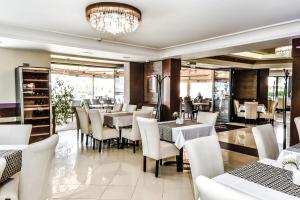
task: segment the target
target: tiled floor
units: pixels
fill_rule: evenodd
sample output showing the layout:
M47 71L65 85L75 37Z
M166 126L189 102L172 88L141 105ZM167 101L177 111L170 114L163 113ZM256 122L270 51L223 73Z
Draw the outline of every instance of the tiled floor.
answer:
M147 173L142 172L142 159L141 150L138 150L136 154L133 154L131 149L127 148L119 150L115 148L106 149L100 154L95 150L86 147L77 142L76 131L64 131L59 134L60 138L52 173L49 183L49 190L48 195L49 199L59 199L63 200L80 199L102 200L109 199L119 200L123 199L140 200L193 200L190 172L186 171L182 173L178 173L175 166L164 166L160 168L159 178L154 178L154 161L148 161ZM223 157L226 170L233 169L247 163L255 161L258 158L224 150L223 151Z

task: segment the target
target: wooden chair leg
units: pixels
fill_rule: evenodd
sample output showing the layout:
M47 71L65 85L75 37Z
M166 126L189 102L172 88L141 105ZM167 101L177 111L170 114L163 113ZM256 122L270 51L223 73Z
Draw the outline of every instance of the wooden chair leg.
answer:
M83 133L81 133L81 143L83 143L83 139L84 137Z
M160 163L161 167L163 163L162 160L163 159L160 159Z
M133 141L133 153L136 153L136 150L135 141Z
M143 171L146 172L146 163L147 159L146 156L143 156Z
M86 135L86 146L88 146L88 135Z
M117 149L121 148L120 147L120 138L116 138L117 140Z
M111 141L112 140L108 139L108 148L110 148Z
M93 139L93 151L95 148L95 142L96 142L94 138Z
M156 160L156 164L155 177L158 177L159 169L159 160Z

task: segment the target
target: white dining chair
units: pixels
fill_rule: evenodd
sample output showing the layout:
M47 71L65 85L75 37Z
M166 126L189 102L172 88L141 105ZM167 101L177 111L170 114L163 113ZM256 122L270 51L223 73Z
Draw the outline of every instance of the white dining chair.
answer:
M0 145L25 145L29 144L30 134L31 136L32 125L26 125L28 124L24 125L0 125Z
M278 103L278 101L275 101L272 103L271 112L269 112L261 113L259 117L262 119L268 120L270 123L274 124L275 114L276 114L276 110Z
M99 143L99 152L101 152L102 148L102 144L104 140L116 139L117 141L117 145L119 148L119 134L117 130L112 128L104 127L102 122L100 112L96 110L91 110L89 111L89 115L91 122L92 133L93 139L93 149L95 146L95 141L96 139ZM110 145L110 142L109 143Z
M6 159L1 157L0 158L0 178L1 178L6 165Z
M90 124L88 114L85 108L80 107L76 107L76 110L78 115L80 127L81 133L81 143L83 140L83 136L86 135L86 145L88 145L88 139L91 135L92 137L92 133Z
M142 106L141 111L146 112L150 112L151 114L152 117L154 111L154 107L148 106Z
M141 136L136 117L150 118L152 116L152 112L150 111L147 112L143 111L134 111L133 113L132 128L123 128L122 131L122 138L127 139L133 142L133 153L137 152L136 151L135 146L136 148L136 142L141 140Z
M196 181L197 187L199 191L199 200L259 200L245 193L243 193L226 186L215 181L214 180L204 176L200 176L196 178Z
M271 124L264 124L266 125L262 125L254 127L252 129L253 134L257 148L259 156L259 159L263 159L266 158L275 160L278 158L279 152L278 144L276 139L276 135L273 128Z
M137 117L137 120L141 135L142 142L143 160L143 171L146 172L146 163L147 157L155 160L156 164L155 177L158 177L159 167L159 161L162 159L173 157L179 155L179 151L174 144L163 141L160 141L160 137L158 125L156 119L149 119L145 118ZM178 158L177 161L179 160Z
M299 140L300 142L300 116L295 118L294 117L294 122L295 122L298 133Z
M197 115L197 121L198 123L209 124L213 126L215 125L217 120L218 114L219 113L203 112L199 111Z
M196 178L201 175L211 178L219 175L224 173L224 167L221 149L218 140L217 135L213 135L211 136L203 137L187 141L186 143L186 147L188 154L191 169L194 191L195 199L198 199L198 193L196 185Z
M136 111L137 107L137 105L133 105L129 104L126 108L126 112L132 112Z
M237 117L244 118L245 117L245 113L244 112L240 112L239 110L240 106L240 104L238 100L234 99L234 112Z
M128 105L129 104L124 103L122 107L122 111L125 112L126 112Z
M23 200L46 200L47 189L49 176L50 173L55 152L55 148L58 142L58 135L54 135L49 138L29 145L28 148L22 150L22 166L20 174L10 179L0 186L0 199Z
M258 117L257 109L258 105L258 102L246 102L244 103L245 107L245 122L247 122L247 120L255 120L255 123Z
M116 103L113 108L112 111L113 112L121 112L122 110L123 104Z

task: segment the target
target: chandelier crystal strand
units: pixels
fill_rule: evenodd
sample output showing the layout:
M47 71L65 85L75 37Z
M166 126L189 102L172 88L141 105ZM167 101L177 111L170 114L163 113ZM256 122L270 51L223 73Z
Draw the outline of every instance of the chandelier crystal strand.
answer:
M283 47L279 47L275 49L275 55L286 57L291 57L292 46L281 46Z
M98 3L90 5L86 9L86 15L89 22L93 28L103 34L107 34L118 35L127 34L133 32L137 29L140 24L141 20L141 12L136 8L126 4L106 2Z

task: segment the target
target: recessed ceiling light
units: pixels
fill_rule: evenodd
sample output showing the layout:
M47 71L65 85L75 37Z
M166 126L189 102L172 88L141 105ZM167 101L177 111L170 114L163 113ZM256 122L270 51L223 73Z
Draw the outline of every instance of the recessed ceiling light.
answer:
M91 52L85 51L81 53L88 54L94 54Z
M129 56L125 56L122 58L126 59L130 59L130 57Z

